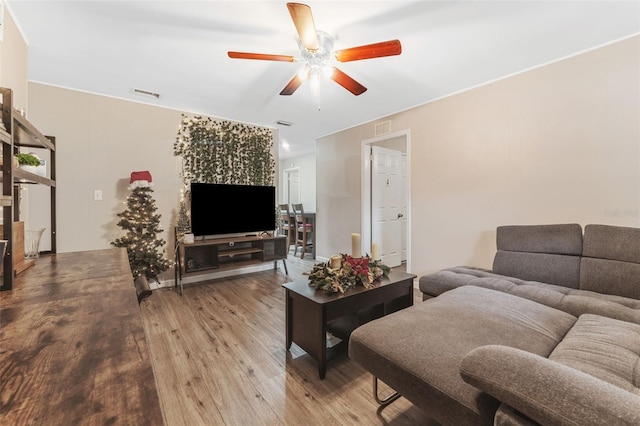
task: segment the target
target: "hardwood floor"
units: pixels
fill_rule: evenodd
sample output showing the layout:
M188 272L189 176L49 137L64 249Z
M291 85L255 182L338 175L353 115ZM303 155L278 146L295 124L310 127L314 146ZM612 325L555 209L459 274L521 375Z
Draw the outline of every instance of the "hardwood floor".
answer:
M157 290L140 304L163 412L167 425L224 425L299 424L346 425L350 424L391 425L435 424L403 397L379 412L372 395L371 375L346 356L330 362L325 379L320 381L316 362L293 343L291 351L285 351L285 308L283 283L308 278L302 274L310 269L314 262L290 256L287 261L289 276L281 269L254 273L186 286L183 297L172 289ZM421 298L416 289L415 303L420 303ZM383 386L380 391L383 396L387 390Z

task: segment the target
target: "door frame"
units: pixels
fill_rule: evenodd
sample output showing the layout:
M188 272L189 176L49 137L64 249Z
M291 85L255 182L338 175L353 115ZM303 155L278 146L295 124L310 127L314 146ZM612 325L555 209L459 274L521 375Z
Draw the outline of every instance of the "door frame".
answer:
M371 171L370 146L377 144L385 140L398 138L404 136L406 145L406 178L405 192L407 208L406 242L407 246L406 271L411 273L411 196L411 140L410 129L400 131L361 141L361 161L362 165L361 188L361 210L362 214L361 221L361 240L363 249L371 246Z

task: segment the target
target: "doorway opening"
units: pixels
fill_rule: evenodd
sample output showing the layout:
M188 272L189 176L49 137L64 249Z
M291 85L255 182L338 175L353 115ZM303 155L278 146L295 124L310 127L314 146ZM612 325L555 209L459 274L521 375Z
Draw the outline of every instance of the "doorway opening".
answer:
M382 260L391 267L404 266L407 272L411 272L411 243L410 172L410 130L405 130L362 141L361 149L362 175L361 181L362 219L361 237L364 251L370 253L371 243L379 244Z

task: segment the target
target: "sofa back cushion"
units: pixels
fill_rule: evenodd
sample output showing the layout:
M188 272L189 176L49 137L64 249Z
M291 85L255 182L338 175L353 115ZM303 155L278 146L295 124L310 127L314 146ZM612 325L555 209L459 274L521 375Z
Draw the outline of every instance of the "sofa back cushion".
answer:
M604 225L586 225L584 235L584 246L580 269L580 289L632 298L640 300L640 228L623 227Z
M583 248L582 229L579 224L554 224L550 225L530 225L498 226L497 231L497 251L493 265L493 272L497 274L514 277L529 281L536 281L573 288L578 288L580 283L580 257Z

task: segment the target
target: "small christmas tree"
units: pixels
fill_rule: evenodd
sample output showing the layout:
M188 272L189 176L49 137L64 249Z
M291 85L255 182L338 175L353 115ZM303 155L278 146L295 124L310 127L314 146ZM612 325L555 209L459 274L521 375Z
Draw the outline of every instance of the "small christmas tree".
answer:
M180 201L180 205L177 219L176 228L177 232L182 235L191 231L191 227L190 220L188 214L188 210L184 199Z
M127 200L127 209L116 215L121 218L118 224L127 234L111 243L114 247L123 247L127 249L129 261L134 278L144 275L146 278L158 280L158 275L168 269L170 265L169 261L164 257L164 246L166 242L156 235L164 231L160 228L160 215L155 213L157 209L152 194L153 190L149 185L151 178L147 171L148 179L135 179L134 174L139 172L133 172L131 180L132 193ZM157 250L162 247L162 253Z

